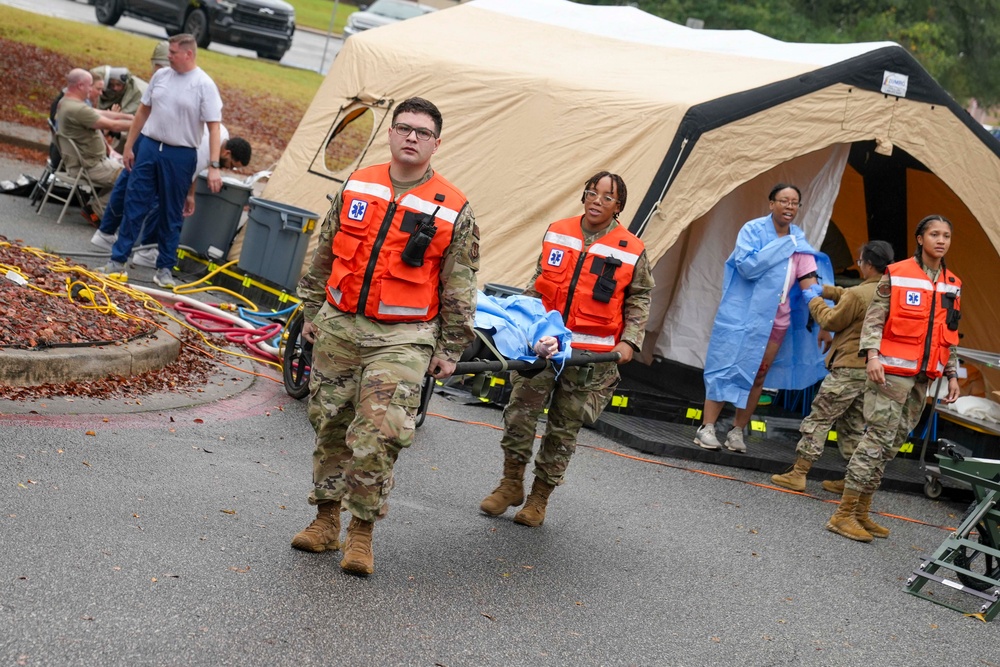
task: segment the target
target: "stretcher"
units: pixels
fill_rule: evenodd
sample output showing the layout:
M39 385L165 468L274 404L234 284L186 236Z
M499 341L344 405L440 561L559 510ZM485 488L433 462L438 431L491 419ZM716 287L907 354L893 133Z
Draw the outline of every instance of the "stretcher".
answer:
M312 356L312 345L302 337L303 318L299 307L286 323L279 349L282 365L283 382L287 393L298 400L308 395L309 372ZM552 363L548 360L543 359L525 360L513 360L500 357L491 343L489 333L476 329L477 336L463 354L457 365L453 376L510 372L529 373L542 370ZM617 352L597 353L575 350L565 362L565 366L578 366L597 363L618 361L620 356ZM434 378L427 375L422 385L420 406L417 417L417 427L422 424L426 416L427 408L435 388Z
M935 460L929 461L926 457L929 442L936 441L936 420L938 416L963 426L979 432L1000 436L1000 430L996 425L985 421L964 416L952 410L946 405L941 404L937 398L942 390L947 387L947 381L942 377L934 382L932 392L931 411L926 422L920 454L918 460L925 480L924 493L928 498L937 499L944 489L940 481L941 471ZM955 352L959 358L974 362L989 368L1000 368L1000 354L961 347L957 347ZM970 453L967 449L964 453Z
M973 489L974 500L966 512L959 527L949 535L931 557L923 560L906 581L905 588L907 592L945 607L988 621L1000 614L1000 487L1000 460L966 457L956 443L942 439L940 450L936 455L940 474ZM927 584L938 584L958 592L965 603L964 608L945 595L937 595L923 590ZM973 611L967 611L970 601ZM950 573L955 577L944 576Z

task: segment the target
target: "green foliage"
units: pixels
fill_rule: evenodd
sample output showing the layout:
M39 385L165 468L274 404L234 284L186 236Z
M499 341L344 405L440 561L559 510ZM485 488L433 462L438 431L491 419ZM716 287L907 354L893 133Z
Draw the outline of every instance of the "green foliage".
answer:
M683 25L689 17L703 20L706 29L749 29L784 41L818 43L836 43L878 41L893 41L903 46L960 102L974 96L983 106L1000 103L1000 69L996 54L1000 53L1000 0L952 0L942 3L931 0L896 0L892 3L870 0L761 0L751 3L721 0L579 0L588 4L615 5L628 4Z

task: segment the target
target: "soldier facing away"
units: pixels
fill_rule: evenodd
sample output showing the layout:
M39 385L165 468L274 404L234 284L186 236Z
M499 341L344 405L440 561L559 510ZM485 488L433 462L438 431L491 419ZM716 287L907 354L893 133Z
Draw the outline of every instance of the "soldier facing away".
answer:
M412 443L424 374L440 379L450 376L473 335L479 253L479 234L471 207L462 192L432 169L429 162L441 143L442 117L435 104L415 96L396 106L388 133L391 161L355 171L341 189L323 223L317 250L298 287L305 318L303 337L314 344L308 415L317 435L313 459L313 489L307 500L317 507L317 518L291 540L294 548L316 552L340 549L341 510L351 513L340 566L345 572L365 576L374 572L372 533L375 522L386 514L388 497L393 484L393 467L401 450Z

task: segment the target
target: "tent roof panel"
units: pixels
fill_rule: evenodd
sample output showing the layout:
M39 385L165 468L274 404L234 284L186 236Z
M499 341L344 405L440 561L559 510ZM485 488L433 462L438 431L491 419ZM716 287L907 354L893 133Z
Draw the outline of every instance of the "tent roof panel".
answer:
M557 0L474 0L464 6L487 10L524 20L572 30L603 38L610 38L644 45L707 53L716 53L747 58L784 61L817 66L826 66L876 49L896 45L890 42L853 43L849 44L812 44L783 42L749 30L701 30L688 28L649 14L633 7L621 6L615 7L584 5Z

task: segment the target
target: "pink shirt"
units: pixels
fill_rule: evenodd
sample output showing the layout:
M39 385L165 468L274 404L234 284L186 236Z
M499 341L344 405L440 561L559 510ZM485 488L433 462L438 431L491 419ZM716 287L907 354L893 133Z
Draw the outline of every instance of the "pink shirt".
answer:
M795 252L791 258L791 269L788 273L783 293L785 297L779 305L772 329L785 330L790 326L790 303L787 295L793 283L800 277L818 270L813 254Z

